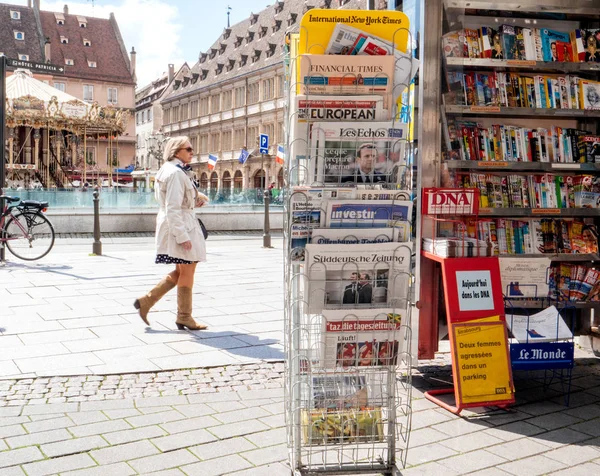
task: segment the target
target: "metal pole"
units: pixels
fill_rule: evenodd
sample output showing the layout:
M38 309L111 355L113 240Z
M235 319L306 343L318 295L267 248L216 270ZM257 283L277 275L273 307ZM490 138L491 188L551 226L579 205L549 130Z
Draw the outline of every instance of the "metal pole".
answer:
M268 189L265 189L263 193L265 210L264 217L264 225L263 244L263 248L273 248L271 245L270 227L269 214L269 208L270 198Z
M5 113L6 99L6 57L2 54L0 57L0 134L0 196L4 195L5 173L5 168L6 164L5 157L5 137L6 117ZM5 248L3 240L0 244L0 263L5 263ZM4 199L0 199L0 214L4 209Z
M102 244L100 240L101 237L100 232L99 206L99 190L97 184L94 189L93 195L94 215L94 233L93 254L98 256L102 255Z

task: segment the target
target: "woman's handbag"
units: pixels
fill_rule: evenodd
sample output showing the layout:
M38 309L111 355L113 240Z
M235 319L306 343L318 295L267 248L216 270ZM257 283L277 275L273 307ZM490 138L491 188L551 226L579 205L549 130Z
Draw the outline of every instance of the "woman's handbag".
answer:
M198 218L198 222L202 231L202 233L204 237L205 241L208 237L208 232L204 224L200 218Z

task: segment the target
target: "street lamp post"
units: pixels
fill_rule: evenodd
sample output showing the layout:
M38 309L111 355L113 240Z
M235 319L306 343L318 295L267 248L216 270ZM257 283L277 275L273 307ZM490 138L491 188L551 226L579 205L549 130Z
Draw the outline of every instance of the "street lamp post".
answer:
M166 139L165 135L159 131L158 133L150 135L146 140L148 145L148 155L155 158L158 164L157 171L161 167L163 159L163 145Z

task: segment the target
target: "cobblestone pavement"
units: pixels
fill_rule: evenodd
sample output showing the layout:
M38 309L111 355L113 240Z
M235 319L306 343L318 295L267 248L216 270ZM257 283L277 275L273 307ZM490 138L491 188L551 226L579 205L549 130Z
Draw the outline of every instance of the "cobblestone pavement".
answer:
M102 376L97 375L9 380L0 380L0 406L31 405L50 403L66 403L134 398L231 392L275 388L282 388L284 367L283 363L262 363L255 364L158 372Z

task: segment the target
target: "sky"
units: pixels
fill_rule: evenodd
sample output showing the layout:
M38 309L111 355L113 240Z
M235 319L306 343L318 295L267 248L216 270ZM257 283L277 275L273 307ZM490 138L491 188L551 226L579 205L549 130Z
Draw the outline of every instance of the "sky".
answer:
M185 62L192 66L196 63L200 52L206 51L222 33L227 24L227 7L230 6L230 23L234 24L249 17L251 12L259 12L268 5L272 4L274 0L75 0L41 0L41 10L62 12L64 5L68 5L70 14L108 18L111 11L115 14L127 51L134 47L137 53L136 62L137 86L142 87L166 72L168 63L174 63L176 70ZM27 5L27 0L0 0L4 3L20 5Z

